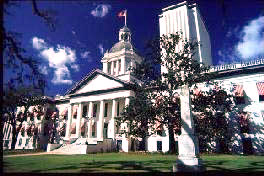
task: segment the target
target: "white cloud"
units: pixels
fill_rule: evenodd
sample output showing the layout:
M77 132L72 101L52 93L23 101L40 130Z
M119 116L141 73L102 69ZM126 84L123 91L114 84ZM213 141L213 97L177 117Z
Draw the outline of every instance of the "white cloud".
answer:
M41 65L40 67L39 65L39 69L42 74L47 75L48 75L48 70L47 66L43 65Z
M251 21L247 26L243 27L242 32L242 38L236 46L236 50L243 59L248 59L251 57L256 57L260 55L264 55L264 16L262 16L258 18Z
M71 68L75 70L75 71L79 71L79 66L77 64L73 64L72 66L71 64Z
M53 47L46 49L40 52L40 55L44 58L49 62L49 66L54 68L58 68L66 64L70 64L75 62L76 58L75 51L70 49L69 47L65 47L63 46L57 45L57 48L53 48Z
M73 29L72 31L72 34L75 35L76 35L76 33Z
M110 5L100 4L102 5L97 5L97 7L93 10L91 11L91 15L93 15L95 17L101 17L101 18L107 15L111 8L111 7Z
M35 46L33 41L33 47L39 50L40 54L38 54L48 62L49 67L54 69L54 73L52 81L52 83L57 84L72 84L71 75L69 70L68 67L70 67L76 71L79 71L79 66L75 63L76 59L76 57L75 50L72 50L71 48L59 45L55 47L51 47L46 44L43 39L40 39L36 37L35 36L32 40L35 38ZM45 47L42 47L42 45L38 45L38 43L45 44Z
M90 53L90 51L86 51L82 53L81 52L81 57L84 58L88 58L88 57Z
M103 55L104 53L104 49L102 44L99 44L98 47L100 51L100 54Z
M47 44L46 43L43 39L35 37L34 38L33 36L32 41L33 48L38 49L38 50L47 48Z
M67 67L65 66L58 68L55 70L55 74L52 80L51 81L52 83L57 84L72 84L72 80L68 78L70 77L70 73Z

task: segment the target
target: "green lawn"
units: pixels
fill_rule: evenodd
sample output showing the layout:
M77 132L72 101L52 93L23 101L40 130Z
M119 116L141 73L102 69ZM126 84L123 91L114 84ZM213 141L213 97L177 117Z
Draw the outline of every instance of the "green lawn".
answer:
M53 173L59 173L72 172L76 173L113 172L168 172L172 171L172 166L176 160L176 156L174 155L151 154L131 153L102 153L98 154L76 155L49 155L27 156L3 157L4 167L4 171L9 173L14 172ZM227 155L202 155L201 157L205 164L208 171L239 172L243 173L248 172L264 172L264 156L249 156Z

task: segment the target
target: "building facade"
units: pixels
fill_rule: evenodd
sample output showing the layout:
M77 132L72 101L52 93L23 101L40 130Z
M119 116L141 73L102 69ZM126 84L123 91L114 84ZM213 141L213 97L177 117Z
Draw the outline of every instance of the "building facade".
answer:
M116 150L127 152L132 148L136 148L137 141L132 144L131 137L120 133L123 130L129 130L126 123L117 125L115 117L120 116L125 106L129 104L129 97L134 96L134 83L139 81L132 76L130 68L135 66L141 63L142 59L131 42L131 31L126 25L119 30L119 41L108 51L104 55L101 61L103 65L103 70L97 69L86 75L83 79L78 82L62 96L56 96L53 101L45 106L41 117L33 113L33 117L24 123L24 129L19 134L16 147L18 149L30 149L39 147L51 151L75 153L81 153ZM226 90L231 94L236 93L237 97L235 101L238 106L228 115L230 134L232 134L231 143L227 148L234 153L264 153L264 63L264 59L259 59L248 63L241 63L225 65L212 66L210 71L219 73L215 80L221 83ZM198 48L197 57L199 61L207 65L212 65L210 38L202 18L196 5L188 5L186 1L185 2L162 9L162 13L159 17L160 23L160 35L174 33L178 31L182 31L183 37L190 41L197 41L203 43ZM169 149L169 139L168 130L164 126L164 130L147 138L147 151L154 152L158 151L167 152ZM47 146L49 142L47 135L52 135L48 131L48 121L47 117L58 116L57 120L52 127L58 130L54 136L56 144ZM11 127L5 123L4 130L4 148L10 148L11 144ZM38 133L28 134L26 129L32 129L32 124L36 124ZM212 144L216 151L221 147L218 143ZM161 67L161 72L166 72L165 68ZM201 89L205 89L205 85L201 84ZM34 107L31 108L29 112L33 112ZM181 44L177 50L181 51ZM175 142L179 137L175 135ZM18 108L18 112L23 111Z

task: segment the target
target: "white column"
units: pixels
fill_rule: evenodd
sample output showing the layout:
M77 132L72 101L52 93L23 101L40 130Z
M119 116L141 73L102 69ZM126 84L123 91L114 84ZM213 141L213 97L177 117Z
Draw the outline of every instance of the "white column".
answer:
M104 109L104 102L102 99L100 102L99 120L97 124L97 137L99 140L103 140L103 125L104 121L103 123Z
M81 133L81 123L82 115L83 105L84 104L80 103L78 109L77 114L76 129L76 137L80 137Z
M124 144L123 150L126 152L128 152L130 150L131 146L131 140L129 134L126 139L127 142L125 143ZM129 105L130 100L127 96L125 99L125 107L124 108ZM125 125L127 131L129 131L129 128L127 122L123 125Z
M110 136L109 137L113 139L115 138L115 133L116 129L115 122L115 118L117 114L116 113L116 105L117 103L115 99L113 99L112 104L112 114L111 123L110 130L111 128L111 133L109 134Z
M106 67L108 67L108 63L107 62L103 62L103 72L107 73L108 68Z
M111 65L111 75L115 74L114 73L114 62L112 60Z
M182 171L191 172L200 171L204 169L202 166L202 162L198 155L199 155L199 149L197 136L195 136L194 131L194 124L192 114L191 115L190 94L189 89L187 85L183 85L181 89L180 97L181 109L181 122L182 120L181 134L178 139L178 143L179 153L178 160L176 161L176 165L173 165L173 170L174 172L178 171Z
M68 107L68 116L67 123L66 132L66 136L65 134L66 139L69 139L70 137L70 133L71 135L70 131L72 118L72 112L73 106L71 103Z
M91 102L90 101L89 105L88 118L89 116L88 126L88 130L87 135L88 139L91 138L91 125L92 111L93 103Z
M130 99L127 97L125 99L125 106L128 106L129 104Z

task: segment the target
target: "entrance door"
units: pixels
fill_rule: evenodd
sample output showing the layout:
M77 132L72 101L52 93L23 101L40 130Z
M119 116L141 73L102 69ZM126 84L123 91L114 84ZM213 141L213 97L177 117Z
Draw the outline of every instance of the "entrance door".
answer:
M162 151L162 141L157 141L157 151Z
M122 151L122 140L117 140L117 151Z
M104 123L103 133L103 137L104 139L108 137L108 132L107 134L108 130L108 123Z

